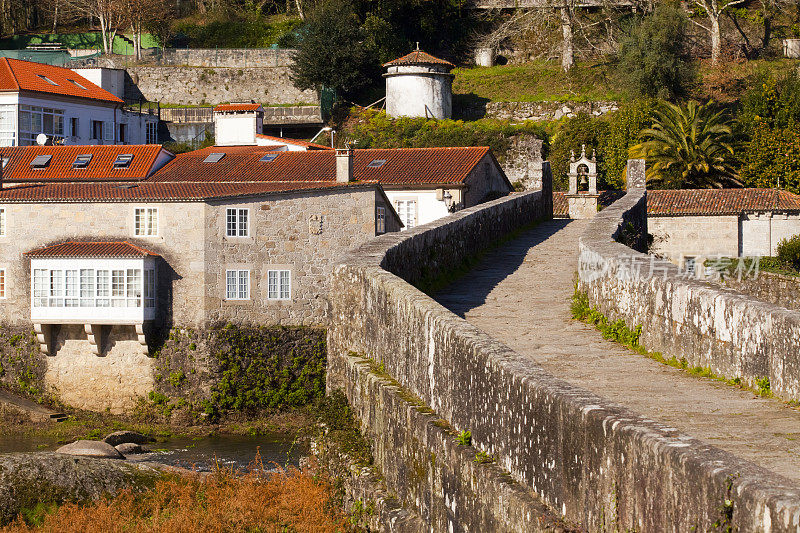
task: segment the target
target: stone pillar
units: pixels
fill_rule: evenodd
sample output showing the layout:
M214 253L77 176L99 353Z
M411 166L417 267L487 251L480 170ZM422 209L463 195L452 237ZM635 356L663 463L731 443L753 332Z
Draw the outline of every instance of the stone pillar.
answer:
M142 347L142 353L145 355L149 355L149 350L144 328L144 324L136 324L135 328L137 336L137 340Z
M494 48L484 47L475 49L475 65L485 67L490 67L494 66L496 55Z
M41 324L35 323L34 328L41 351L44 355L50 356L53 345L53 326L50 324Z
M626 180L626 189L646 189L645 159L630 159L627 161Z
M100 356L103 352L103 326L98 324L85 324L84 329L93 354Z

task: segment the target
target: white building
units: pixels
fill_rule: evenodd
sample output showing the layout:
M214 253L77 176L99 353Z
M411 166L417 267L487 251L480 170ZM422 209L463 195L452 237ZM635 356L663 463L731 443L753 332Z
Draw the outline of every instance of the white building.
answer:
M263 115L264 111L261 105L253 102L247 103L236 103L224 104L214 107L213 114L216 146L270 146L276 151L301 151L325 149L331 149L325 146L298 140L280 137L276 137L263 134Z
M77 72L64 68L49 65L0 57L0 146L22 146L35 144L38 134L45 134L52 144L94 145L115 144L157 144L158 116L126 110L122 99L99 86Z
M388 71L383 75L386 79L386 113L392 117L420 117L440 119L450 119L452 114L452 83L454 75L449 72L455 66L451 63L435 57L420 50L416 51L384 64Z

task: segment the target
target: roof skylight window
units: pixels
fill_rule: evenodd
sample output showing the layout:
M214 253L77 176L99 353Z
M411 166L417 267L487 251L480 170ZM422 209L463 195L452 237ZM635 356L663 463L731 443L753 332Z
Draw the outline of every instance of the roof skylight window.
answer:
M57 86L58 86L58 83L55 82L46 76L41 74L37 74L38 77L52 85Z
M37 156L33 159L31 163L31 167L35 169L41 169L45 168L49 165L52 155L48 154L42 154Z
M375 159L377 160L373 160L366 166L369 168L379 168L383 166L386 162L386 160L380 159Z
M10 157L2 157L0 159L2 162L2 167L3 169L7 166L10 161Z
M275 160L278 156L278 154L267 154L265 155L258 160L261 162L271 162Z
M114 161L113 166L115 169L128 168L133 158L133 154L119 154Z
M77 156L72 165L72 168L81 169L87 167L92 158L92 154L81 154Z
M81 89L84 90L88 90L83 85L72 79L69 79L67 80Z
M202 161L205 163L216 163L220 161L227 154L223 153L211 153Z

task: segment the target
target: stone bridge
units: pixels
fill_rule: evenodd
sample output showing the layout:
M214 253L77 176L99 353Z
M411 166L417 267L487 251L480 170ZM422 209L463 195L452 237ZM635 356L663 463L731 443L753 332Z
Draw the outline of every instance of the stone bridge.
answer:
M759 397L721 381L692 376L603 339L595 329L570 319L570 302L576 287L588 295L590 304L612 319L623 319L631 329L642 324L642 340L648 348L686 359L688 365L709 367L716 375L749 383L768 376L778 398L798 401L800 314L680 276L674 267L629 249L616 240L641 241L646 227L644 189L634 189L590 221L552 221L551 193L547 182L544 190L518 194L457 213L430 225L376 239L343 258L334 271L332 284L328 387L344 391L371 445L387 501L383 525L386 531L715 531L800 531L800 412L783 401ZM471 431L471 443L457 436Z

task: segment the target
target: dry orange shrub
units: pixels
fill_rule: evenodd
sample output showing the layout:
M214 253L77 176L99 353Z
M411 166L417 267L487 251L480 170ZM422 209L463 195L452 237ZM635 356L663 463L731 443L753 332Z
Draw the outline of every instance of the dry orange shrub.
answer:
M191 532L286 531L331 533L348 529L347 519L331 502L332 489L328 483L314 478L293 468L266 475L251 467L248 473L241 475L222 469L204 477L197 474L171 475L158 481L154 489L141 492L126 489L115 497L85 505L66 503L46 517L39 527L30 526L20 519L0 531L6 532L71 533L100 531L104 533L129 532L161 532L178 533Z

